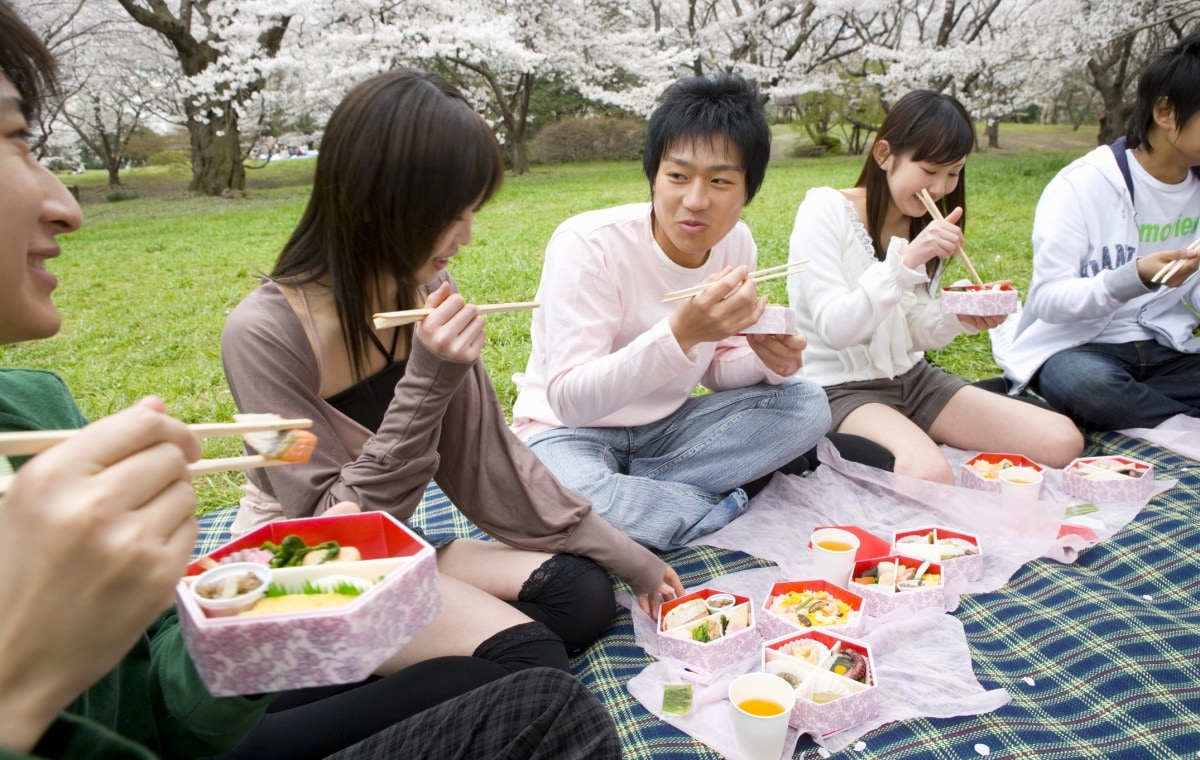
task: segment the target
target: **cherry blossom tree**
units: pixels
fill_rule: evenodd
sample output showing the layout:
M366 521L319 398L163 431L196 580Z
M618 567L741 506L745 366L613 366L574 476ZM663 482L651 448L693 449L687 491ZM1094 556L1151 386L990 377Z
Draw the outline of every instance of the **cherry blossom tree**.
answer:
M294 11L293 3L258 0L179 0L174 11L162 0L117 0L135 22L158 33L172 49L187 83L182 97L192 156L192 180L188 189L210 195L236 195L245 189L243 161L245 154L239 129L240 109L265 87Z

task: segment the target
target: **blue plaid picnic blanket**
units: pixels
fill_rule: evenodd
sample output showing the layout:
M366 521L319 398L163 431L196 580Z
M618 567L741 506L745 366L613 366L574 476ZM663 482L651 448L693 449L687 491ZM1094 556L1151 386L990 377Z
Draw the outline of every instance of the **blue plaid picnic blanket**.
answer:
M1156 497L1116 536L1087 551L1072 565L1037 559L1018 571L1006 586L993 593L965 596L955 614L964 625L978 679L985 688L1007 688L1013 701L992 713L948 719L912 719L885 725L861 738L866 749L847 748L834 758L980 758L976 745L986 745L990 758L1200 758L1200 578L1195 551L1200 542L1200 464L1148 443L1113 433L1089 436L1089 455L1118 454L1153 463L1160 478L1178 478L1178 486ZM626 689L626 682L653 661L635 642L631 615L622 609L600 640L572 661L573 672L596 693L616 720L626 759L719 758L712 750L650 714ZM698 546L663 554L690 588L727 573L771 565L745 553ZM411 522L433 539L447 535L482 537L434 485ZM224 542L234 509L204 516L196 553L209 551ZM817 746L802 736L794 758L818 758Z

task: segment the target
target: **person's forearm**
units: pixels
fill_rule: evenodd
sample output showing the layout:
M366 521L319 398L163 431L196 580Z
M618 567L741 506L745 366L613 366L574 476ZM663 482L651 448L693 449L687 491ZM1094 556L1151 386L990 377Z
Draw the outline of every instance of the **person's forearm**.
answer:
M56 684L53 672L29 672L28 659L19 657L20 648L10 635L29 635L28 631L0 631L0 646L6 654L0 660L0 747L19 753L29 753L59 714L78 694L66 693L65 684Z

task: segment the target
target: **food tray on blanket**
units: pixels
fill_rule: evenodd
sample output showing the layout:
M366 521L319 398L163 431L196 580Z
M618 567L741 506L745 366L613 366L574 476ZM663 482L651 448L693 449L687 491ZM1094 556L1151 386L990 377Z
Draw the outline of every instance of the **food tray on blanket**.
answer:
M708 588L703 588L665 603L660 607L657 627L659 651L662 655L681 661L699 672L712 673L721 671L753 655L761 640L755 624L751 600L747 597Z
M371 674L433 619L440 608L434 549L418 535L386 513L369 513L279 521L262 527L195 560L175 589L183 640L205 684L215 697L358 682ZM237 609L210 609L254 595L263 597ZM246 590L241 584L246 575L258 575L261 584ZM257 565L265 575L244 571Z
M934 525L896 531L893 537L893 548L896 553L939 563L949 578L959 574L968 581L977 581L982 578L984 557L979 537L974 534Z
M800 580L774 583L760 611L759 621L762 638L773 638L793 634L808 628L817 627L846 635L855 635L860 629L864 599L859 595L823 580Z
M1032 460L1022 455L1006 453L982 452L966 461L961 470L961 480L963 485L980 490L999 493L1000 488L999 471L1014 467L1028 467L1042 472L1044 468Z
M1073 460L1063 471L1063 490L1067 493L1095 503L1140 501L1149 497L1154 487L1154 469L1151 464L1122 456L1084 457Z
M807 631L774 639L763 644L762 670L783 677L798 693L789 721L790 725L814 736L826 736L878 715L878 695L870 648L867 644L831 631Z

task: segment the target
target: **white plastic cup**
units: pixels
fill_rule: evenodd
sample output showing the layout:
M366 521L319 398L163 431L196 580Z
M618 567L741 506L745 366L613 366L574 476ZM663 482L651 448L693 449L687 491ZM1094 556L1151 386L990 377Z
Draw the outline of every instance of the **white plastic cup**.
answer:
M1000 493L1005 496L1026 499L1038 499L1044 478L1040 471L1031 467L1012 467L1000 470L998 477L1000 484Z
M848 586L860 543L858 537L846 530L835 528L822 528L813 532L810 539L812 551L814 573L815 577L844 588Z
M790 716L796 700L796 691L786 680L774 674L762 672L751 672L738 677L730 685L728 693L731 703L731 710L736 744L741 760L778 760L782 757L787 736ZM772 715L754 714L761 711L754 709L753 701L761 700L780 709Z

